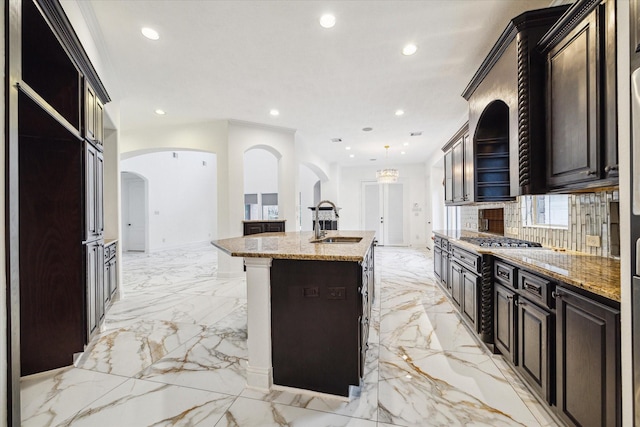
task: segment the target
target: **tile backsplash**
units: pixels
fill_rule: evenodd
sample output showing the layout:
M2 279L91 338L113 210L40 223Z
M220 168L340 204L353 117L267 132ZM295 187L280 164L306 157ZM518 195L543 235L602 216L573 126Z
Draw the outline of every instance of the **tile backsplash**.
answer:
M504 236L518 238L538 242L547 247L556 247L601 256L614 257L619 256L619 237L618 208L619 194L617 190L589 193L569 194L569 220L567 229L562 229L538 227L526 227L522 225L520 202L520 197L513 202L482 204L461 207L460 216L462 229L478 231L479 222L478 209L504 208ZM599 236L599 246L587 246L587 236Z

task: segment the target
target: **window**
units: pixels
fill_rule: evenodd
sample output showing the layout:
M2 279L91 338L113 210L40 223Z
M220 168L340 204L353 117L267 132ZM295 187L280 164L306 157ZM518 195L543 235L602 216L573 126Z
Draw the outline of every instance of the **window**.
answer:
M567 195L543 195L539 196L521 196L521 209L522 225L528 227L568 228L569 216L569 201Z
M260 219L258 216L258 194L244 194L245 214L245 220Z
M269 220L274 219L278 219L278 193L261 193L262 207L262 219L267 219Z

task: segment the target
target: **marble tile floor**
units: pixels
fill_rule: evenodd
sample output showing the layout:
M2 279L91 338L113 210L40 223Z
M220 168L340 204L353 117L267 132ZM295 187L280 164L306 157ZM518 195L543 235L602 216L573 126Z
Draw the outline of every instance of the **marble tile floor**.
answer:
M376 287L364 383L360 396L349 401L283 391L264 393L245 387L246 343L246 284L244 279L217 279L216 274L217 253L213 247L202 247L149 254L124 254L122 261L122 297L109 308L102 331L90 344L77 365L24 378L21 382L22 426L86 426L95 427L182 426L248 427L279 426L339 426L362 427L424 426L552 426L554 422L499 356L488 354L466 331L454 309L434 283L432 258L428 251L405 248L377 247L376 252Z

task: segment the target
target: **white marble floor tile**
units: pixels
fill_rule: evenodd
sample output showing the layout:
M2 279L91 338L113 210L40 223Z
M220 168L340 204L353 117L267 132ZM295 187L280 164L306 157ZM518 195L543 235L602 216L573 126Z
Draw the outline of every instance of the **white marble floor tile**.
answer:
M248 355L246 340L246 331L230 329L207 329L200 334L159 360L139 374L137 378L199 389L224 393L234 395L239 395L246 386L246 362Z
M233 402L235 397L222 394L134 379L130 379L88 406L60 425L78 427L109 427L120 426L124 427L151 426L214 426L220 419Z
M455 426L472 425L495 426L540 426L539 422L516 393L489 356L464 353L437 352L412 348L387 348L383 346L380 350L379 368L380 372L378 421L405 426Z
M70 367L45 373L21 378L21 414L23 427L35 427L56 426L75 414L100 397L125 382L128 378Z
M376 422L319 411L274 403L238 397L215 427L297 427L376 427Z
M401 305L395 309L381 309L380 320L380 341L386 343L392 343L397 346L413 347L427 349L445 351L455 351L484 354L484 350L470 334L457 314L444 312L427 313L421 303Z
M203 331L205 327L189 324L179 324L163 321L148 321L144 320L134 324L129 327L108 331L94 338L77 364L78 368L131 377L162 358Z

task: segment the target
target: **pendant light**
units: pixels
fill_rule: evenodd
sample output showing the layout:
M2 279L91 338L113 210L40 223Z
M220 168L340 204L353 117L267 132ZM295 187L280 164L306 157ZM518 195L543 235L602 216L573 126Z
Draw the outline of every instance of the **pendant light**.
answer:
M398 170L393 168L387 168L376 171L376 176L377 182L381 184L388 183L393 183L397 182L399 175ZM385 148L386 152L385 157L385 163L389 162L388 161L388 150L390 146L386 144Z

